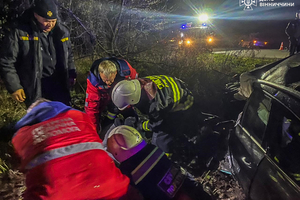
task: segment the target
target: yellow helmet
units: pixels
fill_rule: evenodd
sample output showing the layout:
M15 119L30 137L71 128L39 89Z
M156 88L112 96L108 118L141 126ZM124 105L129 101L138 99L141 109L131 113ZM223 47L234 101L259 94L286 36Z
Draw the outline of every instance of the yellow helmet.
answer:
M107 150L114 156L117 161L122 162L134 155L142 149L147 145L146 141L142 138L141 134L134 128L126 125L122 125L115 128L109 133L107 143Z

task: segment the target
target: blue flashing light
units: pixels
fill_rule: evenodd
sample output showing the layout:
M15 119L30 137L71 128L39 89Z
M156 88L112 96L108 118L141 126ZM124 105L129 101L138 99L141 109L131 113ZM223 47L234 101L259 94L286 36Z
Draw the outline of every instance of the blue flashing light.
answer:
M182 29L186 29L186 25L182 25L181 27Z
M205 23L203 23L202 26L207 26L207 24Z

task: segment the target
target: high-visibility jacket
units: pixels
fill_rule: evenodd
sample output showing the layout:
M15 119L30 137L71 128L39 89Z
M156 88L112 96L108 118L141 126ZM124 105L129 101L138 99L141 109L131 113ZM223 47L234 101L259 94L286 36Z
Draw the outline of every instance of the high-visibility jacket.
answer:
M142 90L141 98L138 104L134 105L134 108L136 108L143 114L148 116L149 120L143 122L143 129L146 131L157 131L155 127L159 127L164 119L168 118L169 115L173 115L169 113L180 111L184 111L190 108L193 104L194 99L191 91L187 88L185 83L179 79L172 77L164 75L158 75L154 76L148 76L144 78L137 79L140 81Z
M125 79L134 79L138 77L138 73L126 60L113 57L111 58L103 58L95 61L92 65L91 69L87 78L87 84L85 104L85 111L88 115L94 124L98 131L99 129L99 117L101 113L111 100L109 92L112 87L118 82ZM112 61L116 64L117 68L117 75L113 85L109 86L102 80L99 74L98 69L99 64L104 60L108 60ZM111 112L110 115L116 115L116 113ZM110 116L113 117L115 116Z
M18 130L13 137L12 142L16 152L21 159L21 169L26 172L26 190L24 196L25 200L34 200L41 199L54 200L63 199L68 200L93 199L113 199L121 197L127 192L129 179L121 173L107 153L103 148L102 143L92 123L88 118L85 113L75 110L58 102L44 102L37 106L17 123L16 127Z

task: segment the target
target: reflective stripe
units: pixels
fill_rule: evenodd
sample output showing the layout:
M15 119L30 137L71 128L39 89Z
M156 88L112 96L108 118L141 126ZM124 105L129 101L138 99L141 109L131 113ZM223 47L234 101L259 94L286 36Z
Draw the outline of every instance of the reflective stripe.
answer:
M23 36L21 36L20 39L23 40L29 40L29 37Z
M68 41L70 39L67 37L60 40L63 42Z
M194 101L194 97L190 95L188 95L187 99L188 100L184 102L184 106L183 110L187 110L188 109L192 106Z
M107 113L107 117L112 120L115 119L117 114L113 113L112 113L108 111Z
M25 169L31 169L37 166L52 160L66 156L82 152L86 151L91 150L99 149L104 150L104 148L102 144L98 142L85 142L87 143L83 143L75 144L59 148L48 151L36 157L26 165Z
M85 102L85 107L88 107L88 102Z
M291 177L292 175L293 177L296 181L300 181L300 174L294 173L290 173Z
M165 153L156 147L155 148L139 165L131 172L133 183L136 185L141 181L142 181L145 176L152 170L162 157L164 154Z
M142 125L143 126L143 130L147 131L151 131L150 130L148 127L149 120L145 121L144 121Z
M180 93L178 87L176 83L172 77L168 77L164 75L160 75L165 78L166 78L171 85L173 93L174 103L175 105L180 99Z
M180 101L180 92L177 84L172 77L168 77L170 78L169 82L171 83L171 81L174 85L175 89L173 91L175 96L176 94L177 96L177 101L174 100L174 104L175 103L178 101ZM166 79L168 79L167 75L166 77L165 75Z
M175 106L172 110L172 112L183 111L188 109L193 105L194 97L192 95L188 95L187 98L187 100L183 103L181 103Z
M26 41L32 40L36 40L37 42L38 38L39 37L34 37L24 36L20 36L20 39Z
M86 94L86 98L88 98L89 94L87 92Z

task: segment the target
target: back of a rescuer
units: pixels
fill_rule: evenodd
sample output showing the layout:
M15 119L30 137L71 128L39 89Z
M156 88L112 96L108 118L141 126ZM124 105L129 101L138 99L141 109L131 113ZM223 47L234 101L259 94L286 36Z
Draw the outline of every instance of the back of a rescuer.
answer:
M128 192L129 180L126 176L121 173L107 153L103 148L102 143L92 123L85 113L74 109L59 102L52 102L42 99L30 106L26 115L17 123L15 128L18 130L13 137L12 142L16 152L21 160L21 168L26 174L26 189L24 196L24 200L35 200L39 199L48 200L79 200L88 199L92 200L107 199L117 199L123 196Z
M155 200L166 200L170 199L183 200L211 200L211 197L207 193L203 191L203 187L199 184L198 186L191 175L187 173L184 169L176 165L170 161L162 150L155 146L150 144L147 144L139 132L135 128L125 125L121 125L111 130L108 134L107 149L114 157L120 163L119 167L123 174L127 175L130 178L131 184L135 186L143 194L146 199Z

